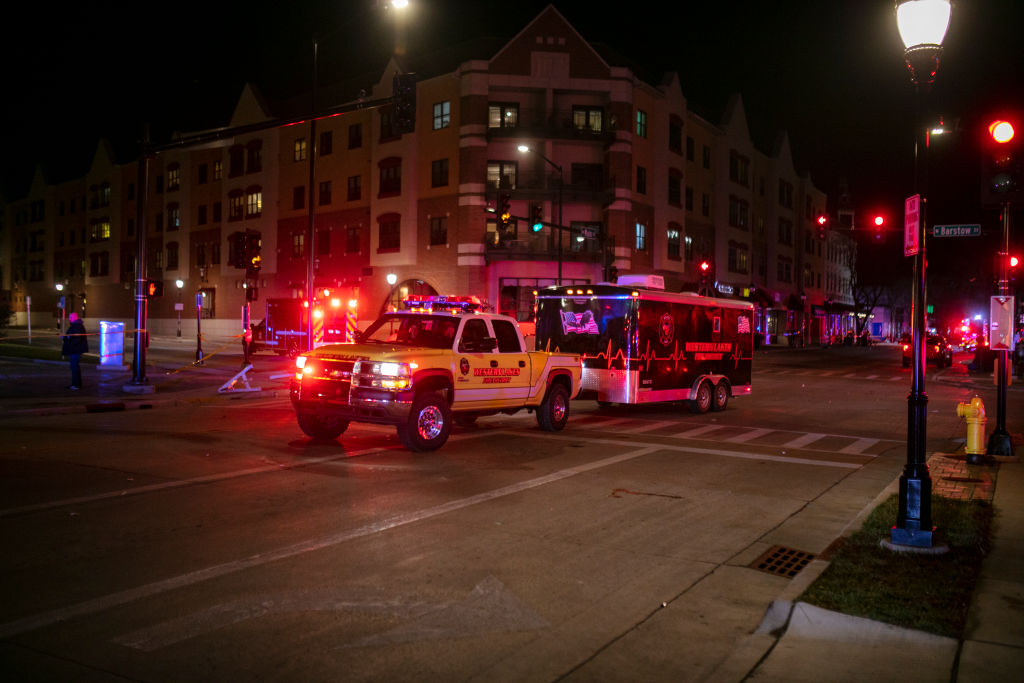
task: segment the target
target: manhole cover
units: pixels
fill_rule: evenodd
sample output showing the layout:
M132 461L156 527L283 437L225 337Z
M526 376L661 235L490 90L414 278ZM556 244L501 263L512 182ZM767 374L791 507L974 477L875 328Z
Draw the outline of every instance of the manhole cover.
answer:
M749 566L761 571L790 578L794 577L802 569L814 558L813 554L780 546L773 546Z

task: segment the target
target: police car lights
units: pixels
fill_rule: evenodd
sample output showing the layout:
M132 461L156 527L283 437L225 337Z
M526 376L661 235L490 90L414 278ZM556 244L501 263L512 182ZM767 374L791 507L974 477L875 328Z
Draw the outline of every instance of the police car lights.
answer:
M409 312L432 312L443 311L468 313L479 310L483 307L478 297L472 295L464 296L418 295L409 295L402 303Z

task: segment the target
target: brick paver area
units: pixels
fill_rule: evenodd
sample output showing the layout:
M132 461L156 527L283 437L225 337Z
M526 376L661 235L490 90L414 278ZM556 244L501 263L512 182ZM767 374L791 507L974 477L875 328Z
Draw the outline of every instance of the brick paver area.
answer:
M979 500L992 502L998 471L998 462L974 465L968 463L965 454L935 454L928 462L932 483L932 495L961 500Z

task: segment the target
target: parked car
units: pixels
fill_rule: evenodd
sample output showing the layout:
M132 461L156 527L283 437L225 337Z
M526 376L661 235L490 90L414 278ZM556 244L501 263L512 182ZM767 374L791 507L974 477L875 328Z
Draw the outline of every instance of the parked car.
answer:
M941 335L928 335L925 343L926 363L933 363L939 368L951 366L953 361L953 349ZM905 335L901 338L902 356L902 366L906 368L910 367L912 360L912 343L910 335Z

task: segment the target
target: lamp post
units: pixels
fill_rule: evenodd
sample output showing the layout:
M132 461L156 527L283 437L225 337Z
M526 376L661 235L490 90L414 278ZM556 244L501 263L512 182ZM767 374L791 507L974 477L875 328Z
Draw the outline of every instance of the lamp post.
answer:
M184 281L178 278L175 283L178 291L178 300L176 306L175 306L177 314L177 337L182 337L181 322L181 313L183 309L182 298L182 289L184 285Z
M931 481L926 460L926 426L928 398L925 389L925 317L926 261L925 257L927 162L925 149L927 132L924 123L925 108L928 92L937 72L943 41L949 22L951 8L949 0L905 0L897 4L896 10L899 32L905 47L905 57L916 92L917 113L914 120L915 140L915 194L920 196L916 241L918 246L914 255L914 288L912 298L912 385L908 400L907 462L900 478L897 521L891 532L892 545L932 548L933 532L931 513Z
M562 167L537 150L527 145L523 144L516 148L522 153L532 153L539 157L558 172L557 223L555 227L555 234L557 241L557 284L560 285L562 278L562 233L564 229L562 223L563 197L564 180Z

